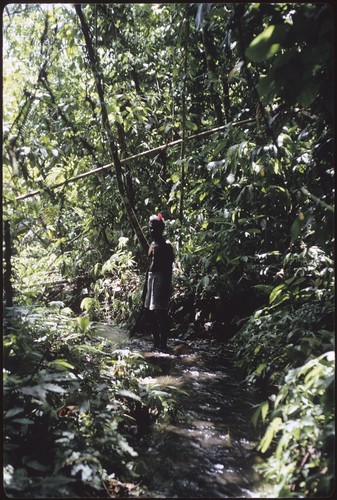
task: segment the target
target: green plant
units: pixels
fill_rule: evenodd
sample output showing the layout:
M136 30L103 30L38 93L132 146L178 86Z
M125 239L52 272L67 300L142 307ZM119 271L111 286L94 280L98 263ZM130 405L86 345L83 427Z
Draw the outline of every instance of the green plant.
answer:
M81 310L87 312L90 319L94 319L97 318L97 315L100 308L100 304L99 300L93 297L85 297L81 302L80 306Z
M272 485L272 495L276 497L313 497L328 496L333 492L334 472L334 384L335 362L334 350L312 359L299 368L291 370L285 377L284 382L277 395L269 398L270 406L269 424L259 445L258 449L263 453L270 452L271 455L261 467L264 476ZM265 420L267 410L262 410L264 415Z
M153 210L161 210L170 222L166 227L175 244L179 279L174 301L181 312L181 332L191 331L195 300L201 301L200 319L209 315L208 305L214 297L221 305L235 296L240 306L245 291L263 291L266 302L243 327L234 341L239 363L249 382L260 384L268 393L290 370L332 349L334 224L333 137L333 17L329 3L238 3L228 4L143 4L131 3L72 6L57 4L8 4L4 9L4 75L3 138L4 218L11 225L14 304L35 305L59 299L80 315L81 304L87 316L73 321L66 334L58 321L46 327L46 342L34 340L33 349L28 334L16 335L14 326L6 338L7 363L19 363L8 379L18 397L15 379L24 366L31 366L35 390L48 399L62 398L62 394L51 390L44 372L35 375L39 361L45 370L45 353L40 347L57 354L51 365L76 378L54 384L69 391L84 365L84 392L89 394L106 363L91 336L90 320L109 317L119 323L129 321L140 302L140 276L144 276L146 244L139 238ZM148 417L135 385L123 411L131 422L131 410ZM28 489L30 477L21 470L15 481ZM123 366L124 359L115 359L121 372L136 369ZM77 474L90 474L83 463ZM64 335L61 343L55 328L60 328ZM239 310L240 325L248 318ZM75 463L77 454L68 461L70 469ZM92 469L100 468L92 457Z
M132 354L126 349L117 350L109 341L92 334L89 323L80 329L76 328L76 319L51 310L36 309L27 315L28 321L11 318L7 321L4 343L4 425L5 443L4 447L5 489L8 496L35 497L46 497L55 495L55 487L61 496L80 496L91 493L96 495L103 491L105 482L113 475L123 481L134 481L137 477L134 471L134 461L137 457L137 435L143 434L154 421L174 409L173 388L161 391L144 383L143 379L154 373L154 369L141 356Z
M316 356L330 350L333 344L334 282L331 259L319 248L313 247L299 252L287 253L283 262L283 267L279 273L282 283L269 290L269 305L256 311L233 340L237 350L236 358L238 366L246 373L248 382L278 385L290 368L299 366L311 357Z
M127 320L137 300L137 293L139 293L139 277L136 272L134 259L131 251L127 249L128 238L120 237L117 249L101 267L100 271L97 271L97 277L92 287L94 296L102 302L102 307L104 316L112 317L115 321L122 322Z

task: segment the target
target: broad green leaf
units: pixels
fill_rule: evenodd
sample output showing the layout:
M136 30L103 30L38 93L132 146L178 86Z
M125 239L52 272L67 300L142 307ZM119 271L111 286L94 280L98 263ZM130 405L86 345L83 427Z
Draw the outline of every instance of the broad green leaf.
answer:
M261 76L258 83L256 87L259 95L263 100L265 102L269 102L274 96L276 92L275 77L273 70L271 69L268 75L264 76Z
M319 366L314 366L306 375L304 380L306 384L307 383L313 378L315 377L318 378L322 373L322 367L318 365Z
M48 185L52 185L56 183L65 181L65 178L64 171L63 167L59 166L60 167L54 167L48 174L46 178L46 184Z
M262 231L258 228L251 228L253 229L249 229L245 230L245 233L254 234L260 234L261 232Z
M287 449L288 445L292 438L292 436L289 432L289 434L283 434L277 446L276 450L275 455L277 459L280 459L284 450Z
M215 156L223 150L228 144L228 140L227 139L223 139L225 140L222 140L218 143L213 152L214 157Z
M260 363L256 370L255 371L256 375L260 375L262 372L266 367L267 366L266 363Z
M30 147L25 146L21 148L21 151L24 156L26 156L30 153L31 149Z
M262 421L265 422L266 418L269 408L269 401L267 400L261 404L261 411Z
M251 419L254 426L255 428L257 425L257 424L259 417L261 413L261 406L259 405L256 409L252 417L252 419Z
M9 410L5 412L4 418L6 419L11 418L14 416L19 414L23 412L24 410L23 408L15 407L16 408L9 409Z
M193 122L188 120L186 122L186 127L191 130L193 131L197 131L198 130L198 126Z
M153 389L152 394L159 397L168 397L169 395L169 393L161 390L154 390Z
M204 276L199 282L197 287L201 286L203 288L207 288L210 282L210 279L208 275L206 276Z
M247 58L253 61L257 62L261 62L270 58L281 48L282 41L284 40L287 34L290 25L280 24L278 25L270 25L252 41L248 47L245 52Z
M24 418L21 418L13 419L12 422L17 423L24 425L31 425L35 423L33 420L26 418L22 417Z
M77 317L76 320L81 331L84 333L88 330L89 326L89 317Z
M268 427L258 447L259 450L263 453L265 453L268 449L281 424L282 424L282 419L279 417L275 417L272 421Z
M291 242L293 243L298 237L301 231L302 224L298 217L296 217L296 218L292 224L291 227Z
M70 370L74 369L74 366L62 359L57 359L49 363L49 365L58 369L61 369Z
M101 264L100 263L96 263L93 270L93 274L96 279L99 276Z
M270 294L269 299L269 304L272 304L280 294L284 290L285 286L284 284L280 284L274 288Z
M136 394L128 390L120 389L117 392L117 394L121 395L121 396L135 400L139 402L141 402L141 397Z
M300 94L298 96L298 102L305 108L309 107L314 101L316 98L318 94L318 84L312 80L304 80Z
M44 383L43 386L44 389L48 391L58 393L63 394L67 392L66 389L65 389L59 385L51 383Z
M177 183L179 181L180 177L178 173L175 173L171 175L171 178L172 182Z
M26 460L25 463L27 466L35 470L44 472L48 470L49 468L49 467L36 460Z
M284 394L280 393L279 393L276 398L274 404L274 409L276 409L281 401L284 399Z
M80 306L81 310L89 311L91 309L100 307L100 303L99 302L96 298L92 297L85 297L81 302Z
M277 138L277 143L278 147L290 147L293 145L293 141L289 135L284 133L281 133ZM280 187L279 187L280 189L282 188ZM283 187L282 189L284 189Z

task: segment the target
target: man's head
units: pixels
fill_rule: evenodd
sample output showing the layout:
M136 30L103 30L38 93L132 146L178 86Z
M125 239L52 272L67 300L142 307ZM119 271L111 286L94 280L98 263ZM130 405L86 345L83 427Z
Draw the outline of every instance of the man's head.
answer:
M154 215L150 216L149 223L149 228L151 236L154 239L161 236L165 227L165 224L164 219L161 213L158 213L158 215Z

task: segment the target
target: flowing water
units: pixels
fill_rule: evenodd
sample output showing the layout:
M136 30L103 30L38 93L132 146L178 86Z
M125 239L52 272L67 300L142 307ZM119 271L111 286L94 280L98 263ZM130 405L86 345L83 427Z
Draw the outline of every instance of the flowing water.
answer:
M250 421L253 405L260 402L253 389L238 379L233 366L233 354L229 348L219 348L219 344L208 341L197 341L189 344L186 354L179 355L153 352L151 338L129 337L125 331L106 325L99 324L97 328L97 333L130 350L141 354L152 363L160 367L161 371L159 375L147 381L157 383L164 388L168 385L182 389L177 398L179 410L172 423L155 424L150 432L140 439L138 450L140 458L137 468L143 479L142 486L146 487L148 497L157 498L244 498L261 497L261 487L258 475L254 469L254 464L258 458L255 449L258 438ZM176 341L170 340L169 346L173 346Z

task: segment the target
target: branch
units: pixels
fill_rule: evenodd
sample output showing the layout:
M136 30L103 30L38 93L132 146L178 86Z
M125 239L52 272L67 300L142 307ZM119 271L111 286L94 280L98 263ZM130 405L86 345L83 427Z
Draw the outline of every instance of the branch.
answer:
M120 163L125 163L145 156L153 157L158 153L168 148L181 144L184 140L179 139L160 146L134 155L120 160ZM199 139L213 134L214 133L219 132L234 125L235 127L255 122L255 119L247 119L241 121L235 122L205 131L186 137L185 140ZM89 171L70 178L66 180L50 186L49 189L54 189L87 177L92 175L104 172L106 170L110 170L114 163L110 163L106 165ZM20 201L38 195L44 191L42 190L36 190L17 197L16 196L15 201ZM5 205L14 201L9 199L2 204Z
M319 204L327 210L332 211L330 212L334 213L334 207L333 207L309 192L304 186L300 188L300 189L303 194L309 197L318 204Z

